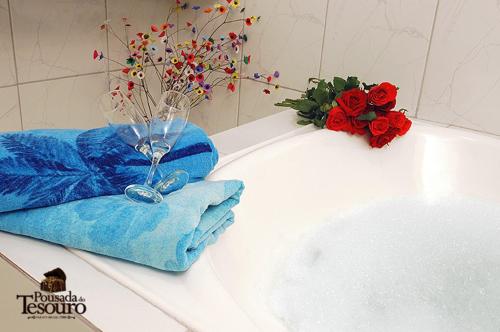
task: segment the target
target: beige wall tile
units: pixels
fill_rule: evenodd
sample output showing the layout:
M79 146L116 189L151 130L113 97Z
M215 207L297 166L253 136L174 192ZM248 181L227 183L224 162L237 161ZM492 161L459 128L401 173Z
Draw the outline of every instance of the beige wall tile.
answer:
M500 88L500 67L495 64L499 56L500 10L495 0L486 0L479 6L468 2L448 0L432 0L425 1L329 0L302 1L298 0L241 0L246 10L243 16L260 15L261 21L245 29L249 39L235 59L251 53L251 65L239 68L243 75L251 75L255 72L268 73L278 69L281 74L278 84L292 90L282 88L268 96L262 94L263 84L245 81L241 82L241 90L231 94L223 87L216 92L214 100L205 103L191 112L191 120L213 134L279 112L274 103L286 97L297 97L301 94L292 89L304 90L309 77L319 76L329 79L333 76L357 75L368 83L388 80L400 86L398 106L407 108L413 116L419 104L418 118L500 134L495 98ZM5 101L0 110L0 130L17 130L21 128L21 108L25 128L48 127L90 127L105 124L95 107L97 97L109 89L104 74L87 74L106 70L106 64L93 61L91 54L94 48L107 52L106 33L97 28L107 16L118 33L123 36L120 26L122 17L129 17L130 32L149 31L150 23L161 24L175 0L64 0L10 0L15 50L20 84L21 106L17 105L17 87L0 89ZM7 0L0 1L0 87L16 84L16 79ZM206 18L202 12L188 11L173 15L171 20L181 31L178 35L181 40L192 38L188 31L183 31L186 21L197 22L200 27ZM126 51L111 35L109 39L110 56L120 61L125 59ZM213 37L230 31L239 32L244 25L240 22L227 27ZM158 85L148 76L154 95L159 95ZM213 5L213 0L199 0L196 4L204 7ZM429 50L425 82L423 74ZM434 37L429 47L434 22ZM111 69L118 70L120 66L112 64ZM63 76L64 80L53 79Z
M144 0L140 1L134 0L107 0L107 11L111 26L114 32L121 40L125 40L126 36L122 20L122 18L128 18L128 23L132 25L128 28L130 37L135 37L136 32L151 32L150 25L155 24L159 25L165 21L170 8L176 1L164 0ZM109 33L109 56L122 64L127 57L127 48L111 33ZM114 69L121 68L119 64L111 63L109 68ZM176 24L176 15L173 15L169 22Z
M495 134L500 134L500 108L498 104L498 96L500 92L500 67L497 62L500 57L500 7L497 1L491 0L482 1L480 6L474 2L447 0L440 0L428 62L427 73L424 82L418 117L423 119L470 128Z
M206 101L197 108L196 108L191 111L189 120L206 130L209 135L217 133L237 126L238 96L238 92L232 93L221 87L212 101Z
M245 70L247 74L251 75L255 72L264 73L271 73L278 69L281 73L280 84L288 87L302 90L306 87L308 78L317 77L319 73L326 5L328 1L322 0L312 0L308 1L296 0L279 0L275 1L261 0L248 0L246 7L246 15L261 15L260 21L246 29L249 39L244 48L244 54L251 54L251 63Z
M36 1L32 0L10 0L11 5L19 82L24 82L79 74L90 73L104 70L104 66L95 62L92 58L92 50L97 49L106 49L106 35L97 28L105 19L105 11L104 0L67 0L63 1L53 0Z
M17 86L10 87L0 88L0 98L1 102L0 111L0 131L17 131L22 129L21 124L20 112L19 108Z
M129 17L131 36L140 31L150 31L150 25L153 23L158 25L165 21L170 8L174 1L147 0L146 4L135 1L128 1L108 0L108 15L111 19L111 24L116 33L120 34L120 38L126 34L118 30L121 25L121 17ZM198 107L192 110L189 120L204 128L210 134L216 133L237 126L238 92L229 94L223 86L217 90L214 100L204 102ZM201 27L207 20L208 16L199 11L188 10L175 13L169 21L177 26L173 29L181 30L175 35L178 41L191 40L193 34L186 29L186 21L195 22ZM127 52L125 48L110 34L110 56L119 59L125 59ZM152 90L152 94L157 98L159 94L159 82L151 67L149 67L146 74L148 84ZM240 22L229 25L213 36L218 36L222 33L227 33L231 31L239 32L244 24ZM196 4L204 7L213 5L213 1L203 0ZM116 77L120 73L112 73L112 87L116 86ZM117 64L112 64L110 68L120 68ZM235 54L234 57L240 58L242 54ZM156 41L157 46L162 47L160 42ZM205 31L211 31L208 25Z
M424 1L412 0L401 1L393 0L384 1L370 0L349 1L341 0L331 0L329 5L322 63L321 76L329 79L335 76L357 76L369 84L375 82L390 81L400 87L398 95L398 107L405 108L413 115L416 111L435 11L437 0Z
M208 134L214 134L237 126L238 106L239 91L231 92L226 89L226 83L222 86L215 88L213 101L205 100L200 106L192 110L190 117L191 121L205 129ZM185 22L195 23L197 29L202 29L212 15L203 13L202 9L208 7L213 7L214 1L209 0L200 0L196 4L203 8L196 11L191 10L181 11L178 16L178 26L180 30L178 37L178 41L190 40L198 35L193 33ZM241 33L244 24L240 21L224 25L213 34L213 37L216 41L222 35L226 35L230 32ZM213 32L215 28L223 22L223 17L221 17L206 25L204 29L200 32L200 36L209 35ZM239 13L239 9L231 11L228 20L234 20L244 17ZM227 52L230 57L240 61L242 56L241 51L237 53L233 52ZM237 70L241 71L240 66ZM191 6L195 4L191 2Z
M268 85L250 81L243 81L242 84L241 97L239 111L239 118L238 125L241 125L285 110L286 108L274 106L275 103L282 101L286 98L299 98L302 93L284 88L276 90L271 86ZM270 89L271 94L267 95L262 92L264 88Z
M21 107L23 119L24 129L47 128L89 128L107 125L105 120L97 107L97 101L100 96L108 90L104 73L78 77L60 79L42 82L24 84L20 86Z
M308 79L312 77L317 77L319 73L323 34L325 21L325 12L327 5L327 1L321 0L308 1L292 0L268 1L260 0L247 1L246 15L261 15L260 21L245 29L250 41L245 44L243 52L251 55L251 64L243 67L243 72L250 76L255 72L268 74L278 70L281 75L277 82L281 85L301 90L306 88ZM239 105L239 125L253 121L278 112L283 108L274 107L274 103L288 97L296 98L300 96L300 92L284 89L274 90L273 85L269 86L251 81L242 81L241 88L241 97ZM264 88L269 88L272 92L271 96L263 93Z
M0 0L0 86L10 85L16 83L15 68L12 45L10 24L7 0Z

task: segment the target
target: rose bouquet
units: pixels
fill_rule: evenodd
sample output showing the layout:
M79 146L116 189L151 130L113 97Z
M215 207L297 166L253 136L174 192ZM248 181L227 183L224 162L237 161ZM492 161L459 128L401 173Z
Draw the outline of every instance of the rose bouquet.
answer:
M357 77L349 77L345 79L336 76L331 83L321 79L310 79L310 82L316 85L306 90L301 99L287 99L275 105L296 109L300 119L297 123L304 125L312 123L319 128L326 127L331 130L342 131L355 135L367 135L371 147L381 148L391 142L395 137L405 135L411 127L412 121L405 116L406 109L395 110L398 87L388 82L368 85L359 81Z

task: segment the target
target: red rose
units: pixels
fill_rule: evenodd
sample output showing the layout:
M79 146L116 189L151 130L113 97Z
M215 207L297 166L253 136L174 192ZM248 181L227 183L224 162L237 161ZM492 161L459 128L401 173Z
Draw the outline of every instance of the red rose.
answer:
M380 106L376 106L377 110L384 111L391 111L396 105L396 101L394 98L394 100L389 102L387 104Z
M389 129L389 122L388 118L383 116L380 116L370 122L369 127L371 133L375 136L383 134Z
M346 124L342 130L342 131L352 134L354 134L352 123L352 118L348 117L347 116L347 120Z
M380 148L386 145L390 142L396 137L396 133L397 129L392 128L385 133L381 135L375 136L370 137L370 138L369 142L371 147L376 148Z
M326 123L326 127L331 130L337 131L341 131L345 129L348 125L348 121L347 117L345 113L339 106L332 108L329 113L328 116Z
M348 129L351 134L364 135L366 134L367 130L367 128L366 128L368 124L367 121L362 121L358 120L355 118L350 118L349 120L350 124ZM363 122L366 122L366 124L363 124Z
M359 89L355 88L342 93L341 97L336 99L336 100L339 105L346 113L349 116L355 117L360 115L367 105L367 94L363 91Z
M364 128L368 126L369 125L369 121L365 120L358 120L357 118L353 118L352 122L354 127L359 128Z
M398 135L401 136L405 135L408 131L410 128L412 124L412 121L407 118L406 117L405 122L401 128L398 132Z
M368 128L369 122L365 120L359 120L356 118L351 118L351 124L352 128L351 133L356 134L363 135L367 132Z
M368 93L368 101L372 104L378 106L385 105L395 100L397 94L397 90L396 86L392 85L392 83L384 82L370 89Z
M347 117L347 122L345 126L342 130L343 131L352 134L364 134L364 130L363 129L355 128L353 125L353 118L349 117ZM362 130L363 132L360 131Z
M405 115L401 112L397 111L391 111L386 114L387 118L388 118L390 127L394 127L400 129L402 128L405 123L406 119L407 119Z

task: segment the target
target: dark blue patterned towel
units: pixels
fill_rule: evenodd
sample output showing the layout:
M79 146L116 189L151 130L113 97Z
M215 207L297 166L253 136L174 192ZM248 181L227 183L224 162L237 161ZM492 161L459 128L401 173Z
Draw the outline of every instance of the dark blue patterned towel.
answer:
M31 208L50 206L81 199L99 196L122 194L126 185L144 182L151 162L143 155L121 141L110 127L87 130L52 129L5 133L0 134L0 212ZM165 174L178 169L184 170L190 174L190 182L199 181L208 175L218 161L218 154L213 144L203 130L189 123L171 152L163 158L159 169L161 173Z

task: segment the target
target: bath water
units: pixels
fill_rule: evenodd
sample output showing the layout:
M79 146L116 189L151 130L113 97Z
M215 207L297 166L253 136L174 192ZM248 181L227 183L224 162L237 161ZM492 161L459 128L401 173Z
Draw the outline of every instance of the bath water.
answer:
M374 204L354 210L342 216L333 218L309 231L277 268L269 300L272 311L291 331L405 331L440 331L500 331L500 208L499 204L457 198L430 202L423 199L409 198Z

